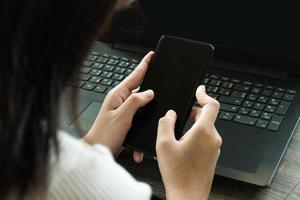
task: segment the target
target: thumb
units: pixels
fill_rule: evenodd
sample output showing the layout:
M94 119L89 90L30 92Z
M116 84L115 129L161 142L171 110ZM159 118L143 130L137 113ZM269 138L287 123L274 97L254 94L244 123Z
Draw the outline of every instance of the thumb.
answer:
M169 110L164 117L163 117L159 120L157 137L156 146L157 149L161 147L160 146L176 140L175 137L174 131L177 115L176 117L176 112L172 110Z
M118 109L122 116L125 117L133 117L133 116L138 109L144 106L151 101L154 97L154 92L151 90L146 90L146 91L138 93L134 93L129 96L125 101Z

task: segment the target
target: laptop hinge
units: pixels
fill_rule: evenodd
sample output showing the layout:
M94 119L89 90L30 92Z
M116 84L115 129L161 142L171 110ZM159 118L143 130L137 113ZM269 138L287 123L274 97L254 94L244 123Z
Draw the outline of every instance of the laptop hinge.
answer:
M233 71L238 72L244 73L257 75L265 77L283 80L286 80L288 77L288 73L278 70L274 69L259 67L257 66L247 65L236 63L232 63L220 61L212 61L211 64L212 67L220 68Z
M112 48L124 51L140 54L144 54L143 55L147 53L151 50L152 50L151 48L142 46L134 45L123 43L114 43L116 44L112 44Z

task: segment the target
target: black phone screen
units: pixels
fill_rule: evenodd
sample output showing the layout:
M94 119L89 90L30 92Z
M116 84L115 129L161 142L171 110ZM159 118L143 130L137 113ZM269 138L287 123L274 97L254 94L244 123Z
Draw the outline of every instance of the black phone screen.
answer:
M132 126L125 140L124 146L150 154L155 156L155 147L158 123L159 119L164 116L168 110L173 109L177 114L177 119L175 129L175 135L178 140L182 136L182 132L186 122L190 114L191 109L195 101L195 92L205 73L205 68L213 50L212 45L206 43L198 42L176 37L167 36L163 36L160 40L155 51L155 55L150 65L143 81L140 87L140 91L144 91L148 89L152 89L155 95L154 100L141 109L137 111L133 119Z

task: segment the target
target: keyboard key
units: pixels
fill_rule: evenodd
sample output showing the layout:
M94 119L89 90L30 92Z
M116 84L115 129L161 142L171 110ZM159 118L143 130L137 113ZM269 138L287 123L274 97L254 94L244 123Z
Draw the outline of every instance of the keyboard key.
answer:
M294 95L290 94L285 94L283 97L283 99L288 101L292 101L294 97Z
M216 75L213 74L209 76L211 77L209 78L214 79L219 79L220 77Z
M286 114L291 103L286 101L281 101L277 108L276 112L275 113L277 114L284 115Z
M113 71L115 73L122 74L127 70L125 69L120 67L116 67Z
M124 80L122 79L126 76L118 74L114 74L112 77L113 80L119 81Z
M265 87L266 89L273 90L274 88L275 87L269 85Z
M130 64L128 68L133 70L134 69L137 67L137 64L131 63L133 64Z
M250 108L253 107L254 103L253 101L247 101L249 100L245 101L243 104L243 108L244 107Z
M92 65L92 68L98 69L102 69L104 65L105 64L95 63Z
M267 105L264 110L264 111L272 113L275 112L276 108L275 106Z
M95 51L94 51L90 53L93 55L98 56L102 55L100 54L102 53Z
M233 91L231 95L231 96L241 98L245 98L247 95L248 94L244 92L234 91Z
M128 67L130 63L128 62L121 61L118 65L119 67L126 68Z
M249 115L253 117L259 117L260 116L262 112L257 110L251 110Z
M250 90L250 86L240 84L236 84L234 88L235 89L240 91L247 92Z
M236 112L238 111L239 107L240 106L238 106L227 104L222 103L220 109L225 111Z
M273 98L278 98L278 99L282 98L283 94L282 92L274 92L272 95Z
M105 64L108 60L108 58L100 57L97 61L97 62Z
M261 88L263 87L263 84L257 83L253 85L256 87Z
M234 121L240 123L250 125L255 125L255 124L257 120L256 118L251 117L243 115L241 115L237 114L234 119Z
M223 82L221 86L221 87L230 89L233 88L234 84L229 82Z
M257 98L259 99L257 101L261 103L267 103L269 99L269 97L261 96Z
M215 86L220 86L222 82L218 80L212 79L209 84Z
M260 119L258 119L256 125L256 127L261 128L267 128L267 126L269 122L269 121L264 120Z
M255 101L257 100L258 96L254 94L249 94L247 97L248 100Z
M102 71L100 70L93 69L90 73L91 75L95 76L99 76L100 75Z
M100 83L101 82L101 78L93 76L89 81L93 83Z
M296 94L296 91L294 90L289 89L288 88L287 93L293 94Z
M87 83L81 88L88 90L93 90L94 89L96 85L92 83Z
M117 65L119 61L114 59L109 59L111 60L108 60L107 64L112 65Z
M83 64L83 66L88 67L89 67L94 63L89 61L84 61Z
M129 59L125 57L122 57L121 60L127 62L129 61Z
M221 80L224 81L229 81L231 80L227 77L221 77Z
M251 93L255 94L259 94L261 91L261 89L257 87L253 87L255 88L252 88Z
M234 116L234 114L229 112L225 112L221 111L218 118L226 120L232 120Z
M248 115L248 114L250 111L250 109L248 108L241 107L238 113L240 114L247 115Z
M108 79L103 79L101 82L102 85L109 86L113 83L113 81Z
M207 87L206 88L207 92L216 93L217 93L219 88L214 86L209 86Z
M275 115L274 113L272 120L270 121L275 122L280 124L283 120L285 118L283 116Z
M127 69L124 74L127 75L131 74L133 70L129 69Z
M114 87L117 86L120 82L121 81L114 81L112 85L110 86Z
M247 81L243 81L244 86L245 85L252 86L254 84L251 82Z
M203 80L203 84L206 85L208 84L210 79L208 78L206 78Z
M112 59L118 60L121 59L117 56L112 56Z
M212 93L208 92L207 94L211 97L215 99L218 99L219 95Z
M89 74L78 73L80 74L76 77L79 79L85 81L89 80L91 77Z
M140 62L136 59L132 59L131 62L137 64Z
M89 68L85 67L81 67L80 70L81 73L85 73L87 74L92 70Z
M261 103L257 103L259 102L255 103L255 104L253 108L257 110L263 110L265 106L265 104Z
M275 106L279 104L280 102L280 100L272 98L271 98L269 102L270 105L275 105Z
M105 71L100 75L103 79L104 78L108 79L111 78L113 75L113 73Z
M101 56L108 58L110 57L110 55L106 53Z
M277 131L279 128L284 118L284 117L276 115L275 114L269 124L268 128L266 128L273 131Z
M263 119L270 120L272 118L272 114L265 112L264 111L261 115L262 120Z
M94 90L94 91L99 93L103 93L107 90L107 86L100 85L96 86L96 88Z
M104 71L112 72L115 68L114 66L109 65L105 65L103 68Z
M240 83L240 80L236 79L231 79L231 82L236 83Z
M261 95L266 96L271 96L272 92L271 90L264 89L261 93Z
M89 55L87 58L87 60L91 61L95 61L98 57L94 55Z
M226 96L230 95L230 93L231 91L227 89L221 88L219 91L220 96L221 95L225 95Z
M280 92L284 92L287 91L283 88L276 88L276 91Z
M241 98L237 98L225 96L221 96L219 99L220 102L231 104L236 105L241 105L243 101L243 99Z

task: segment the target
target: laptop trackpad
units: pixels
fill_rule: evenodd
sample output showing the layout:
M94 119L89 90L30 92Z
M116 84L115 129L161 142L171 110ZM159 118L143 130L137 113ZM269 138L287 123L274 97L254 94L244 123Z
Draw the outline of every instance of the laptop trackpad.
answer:
M87 106L87 107L79 116L71 125L72 128L75 128L75 124L78 123L79 127L81 128L83 132L88 132L91 127L93 124L100 110L102 103L94 101Z

